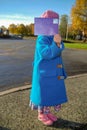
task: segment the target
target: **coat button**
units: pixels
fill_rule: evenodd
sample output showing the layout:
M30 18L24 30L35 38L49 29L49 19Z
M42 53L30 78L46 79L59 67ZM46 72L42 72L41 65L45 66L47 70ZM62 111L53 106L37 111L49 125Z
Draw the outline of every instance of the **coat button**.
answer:
M57 78L59 79L57 80L64 79L64 76L58 76Z
M62 64L58 64L57 67L58 68L62 68Z
M58 80L60 80L60 76L58 76Z

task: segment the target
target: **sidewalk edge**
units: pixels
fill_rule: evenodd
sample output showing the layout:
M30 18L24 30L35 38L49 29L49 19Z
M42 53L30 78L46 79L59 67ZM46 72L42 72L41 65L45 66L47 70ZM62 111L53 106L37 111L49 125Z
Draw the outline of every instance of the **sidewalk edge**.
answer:
M6 95L11 93L24 90L32 88L31 87L31 85L25 85L25 86L14 88L0 92L0 96ZM87 72L86 74L81 74L73 76L69 76L67 79L77 78L85 76L87 76Z
M31 85L25 85L25 86L14 88L0 92L0 96L6 95L14 92L25 90L31 88Z

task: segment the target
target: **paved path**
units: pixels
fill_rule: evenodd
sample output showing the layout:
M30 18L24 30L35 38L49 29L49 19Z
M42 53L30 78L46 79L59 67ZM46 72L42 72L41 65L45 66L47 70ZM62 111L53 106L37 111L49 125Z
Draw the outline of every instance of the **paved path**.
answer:
M69 78L65 80L67 93L68 97L68 102L62 105L62 110L61 108L60 112L54 112L52 108L52 112L58 116L58 121L57 121L50 127L44 126L41 122L37 120L37 111L33 111L29 108L28 103L29 105L29 99L30 89L22 90L24 91L19 91L12 93L10 93L6 95L0 96L0 130L87 130L87 99L87 75L80 75L82 76L72 77L74 78Z
M29 40L0 40L0 91L7 90L5 89L13 88L29 84L31 83L32 68L32 64L34 52L35 44L35 40L31 40L33 39ZM71 75L75 75L85 73L87 72L87 51L83 50L79 50L65 49L65 51L63 53L63 57L66 70L69 76Z

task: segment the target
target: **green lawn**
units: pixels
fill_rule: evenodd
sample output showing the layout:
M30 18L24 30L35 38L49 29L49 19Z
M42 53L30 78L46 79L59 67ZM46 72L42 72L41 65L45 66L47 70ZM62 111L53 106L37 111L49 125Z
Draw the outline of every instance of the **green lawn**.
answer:
M83 49L87 50L87 43L65 43L65 47L67 48L78 49Z

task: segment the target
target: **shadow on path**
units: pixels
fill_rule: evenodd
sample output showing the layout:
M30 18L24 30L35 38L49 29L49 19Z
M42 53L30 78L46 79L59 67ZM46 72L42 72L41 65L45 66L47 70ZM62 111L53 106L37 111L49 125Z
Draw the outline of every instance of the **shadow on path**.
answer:
M2 127L0 126L0 130L12 130L4 127Z
M74 130L87 130L87 124L83 124L76 122L65 120L61 119L57 119L59 120L55 122L51 127L64 129L65 128L67 128L67 130L69 129Z

